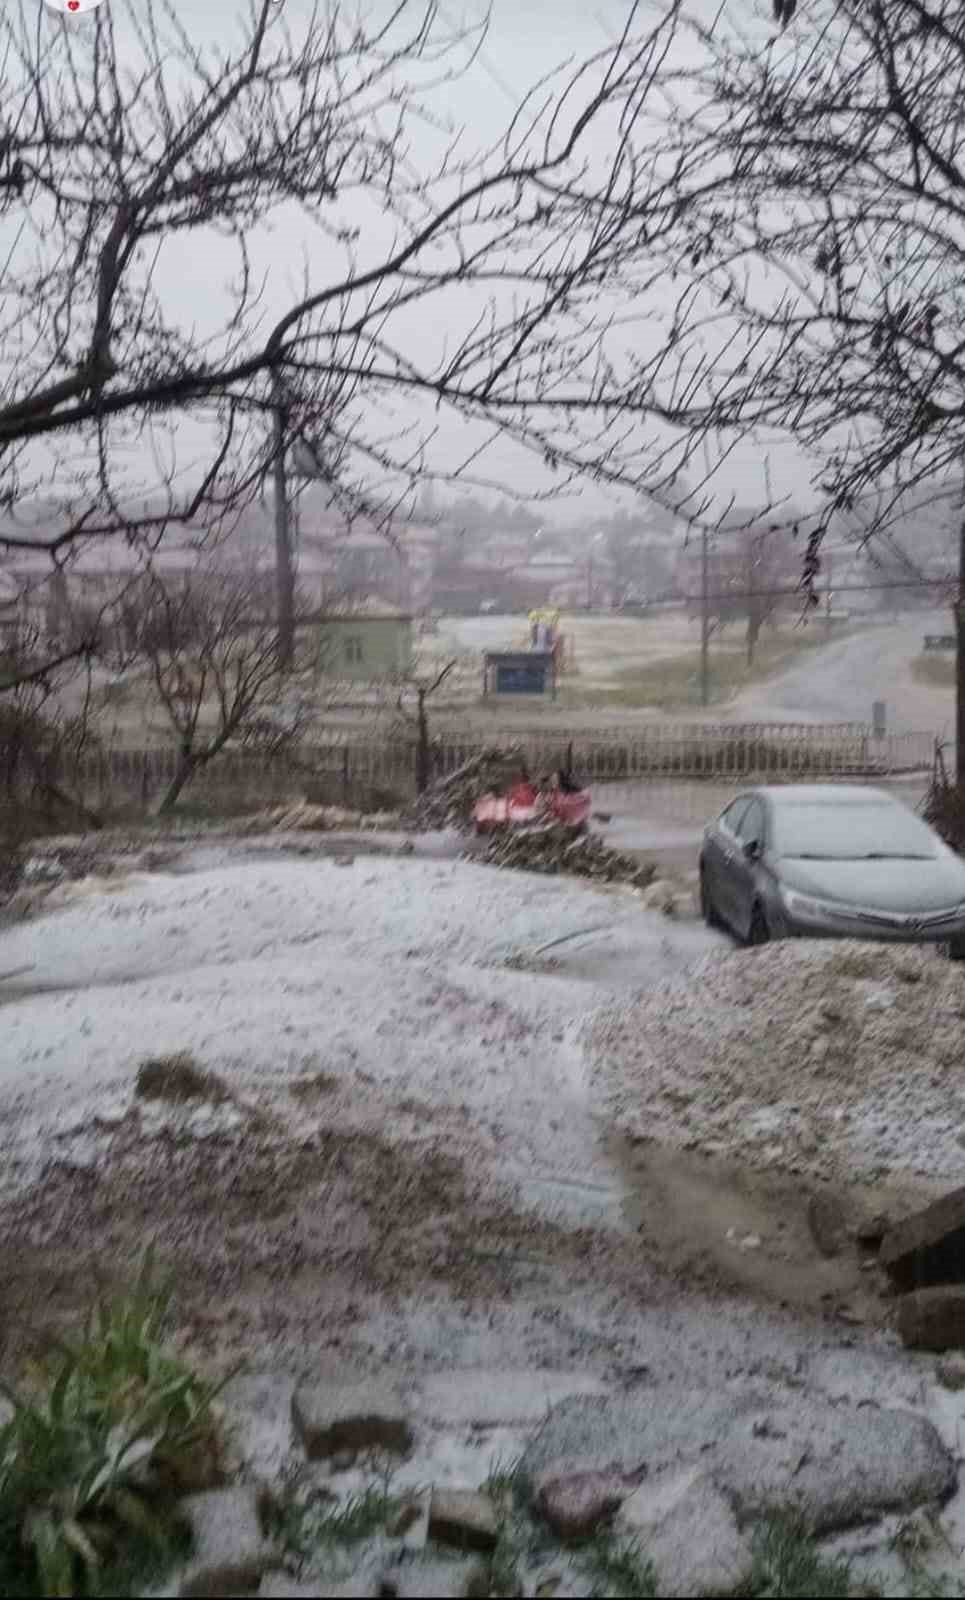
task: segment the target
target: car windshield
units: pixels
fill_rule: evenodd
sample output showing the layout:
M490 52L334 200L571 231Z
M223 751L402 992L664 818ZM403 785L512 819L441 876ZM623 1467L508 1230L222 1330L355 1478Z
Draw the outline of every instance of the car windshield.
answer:
M870 801L866 803L788 803L775 806L774 849L778 855L800 859L866 860L871 859L934 859L937 853L934 836L923 822L899 805Z

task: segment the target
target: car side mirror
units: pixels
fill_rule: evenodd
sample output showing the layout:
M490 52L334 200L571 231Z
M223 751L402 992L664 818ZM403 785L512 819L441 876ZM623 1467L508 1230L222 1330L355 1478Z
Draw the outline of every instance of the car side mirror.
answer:
M759 859L762 853L761 841L757 839L752 839L745 842L743 846L743 852L747 860L752 861Z

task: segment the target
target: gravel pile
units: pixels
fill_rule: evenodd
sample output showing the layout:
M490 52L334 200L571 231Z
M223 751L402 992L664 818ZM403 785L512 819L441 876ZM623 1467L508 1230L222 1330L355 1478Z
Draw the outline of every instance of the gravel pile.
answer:
M472 851L472 859L499 866L541 873L571 874L607 882L623 882L643 889L652 882L656 870L648 863L641 863L637 857L610 849L596 835L575 836L572 830L556 824L542 826L500 830L488 836L484 851Z
M595 1014L584 1035L589 1057L611 1115L624 1132L682 1148L735 1157L757 1169L773 1168L846 1183L904 1177L961 1183L965 1164L965 973L933 950L858 943L787 941L760 949L709 955L679 979L668 980L636 1001Z

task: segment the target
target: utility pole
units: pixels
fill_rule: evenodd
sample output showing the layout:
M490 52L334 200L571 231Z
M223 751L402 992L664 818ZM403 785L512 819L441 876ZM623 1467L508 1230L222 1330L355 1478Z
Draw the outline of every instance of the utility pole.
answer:
M829 637L832 629L832 569L833 555L829 550L828 554L826 596L826 631Z
M274 463L273 467L274 485L276 580L277 660L280 672L291 672L294 658L294 593L295 589L285 451L285 411L281 381L276 371L273 376Z
M701 531L701 662L700 675L701 703L704 707L708 706L710 697L709 658L710 621L709 608L709 568L708 535L706 528Z

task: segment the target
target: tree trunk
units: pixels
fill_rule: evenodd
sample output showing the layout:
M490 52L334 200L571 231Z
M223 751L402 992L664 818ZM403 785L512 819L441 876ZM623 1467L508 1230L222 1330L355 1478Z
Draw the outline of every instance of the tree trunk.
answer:
M286 674L291 672L294 659L294 637L295 581L291 545L291 534L285 454L285 417L281 386L276 375L274 386L275 403L274 408L274 504L276 559L277 649L278 670Z
M954 612L956 642L956 785L965 788L965 514L960 525L959 547L958 597Z
M430 744L425 690L419 689L417 695L418 739L416 757L416 781L417 793L421 795L428 789L430 778Z
M746 636L746 664L748 669L752 668L754 663L756 647L761 629L762 620L757 614L751 614L748 618Z
M202 763L197 757L182 754L175 776L165 792L157 808L157 815L162 816L171 814L182 792Z

